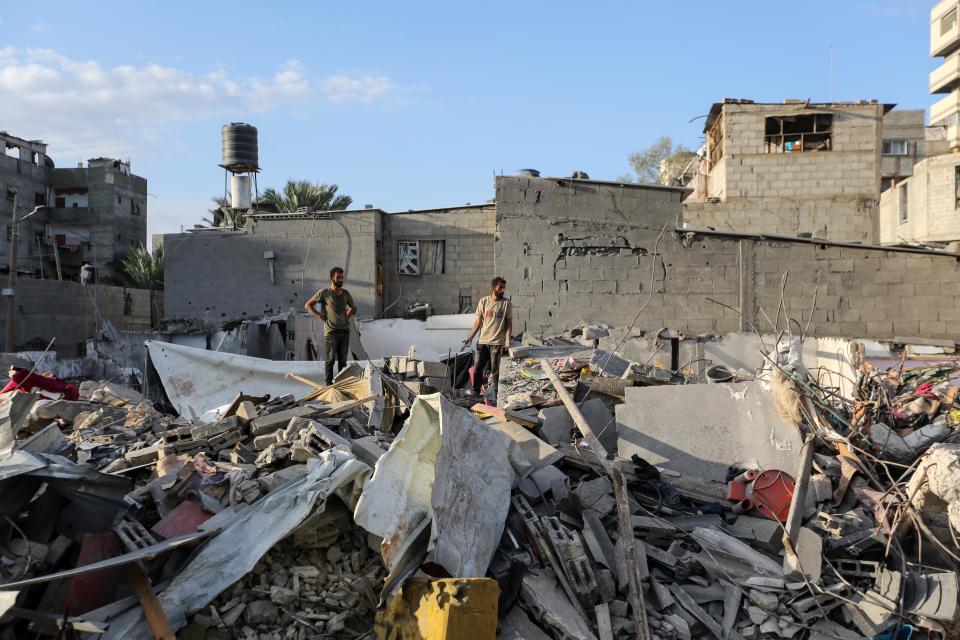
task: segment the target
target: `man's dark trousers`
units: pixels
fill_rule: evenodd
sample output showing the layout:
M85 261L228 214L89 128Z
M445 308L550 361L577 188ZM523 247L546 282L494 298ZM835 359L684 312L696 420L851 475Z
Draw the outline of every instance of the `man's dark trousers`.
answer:
M489 364L490 372L489 383L493 386L495 394L498 387L499 372L501 356L505 347L503 345L485 344L478 344L477 351L477 357L474 368L473 390L479 395L481 388L482 375L485 369Z
M325 367L326 385L331 385L333 382L335 360L338 366L338 371L341 371L346 366L349 350L349 344L350 332L348 328L347 330L335 330L328 333L324 336L325 346Z

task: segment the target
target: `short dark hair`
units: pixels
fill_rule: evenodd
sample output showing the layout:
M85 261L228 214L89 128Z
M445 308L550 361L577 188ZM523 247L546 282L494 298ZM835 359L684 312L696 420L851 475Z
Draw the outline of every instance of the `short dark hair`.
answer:
M330 270L329 275L331 279L338 273L343 274L344 272L343 268L339 267L334 267Z
M501 284L506 285L506 280L499 276L494 278L491 282L491 289L496 287L496 286Z

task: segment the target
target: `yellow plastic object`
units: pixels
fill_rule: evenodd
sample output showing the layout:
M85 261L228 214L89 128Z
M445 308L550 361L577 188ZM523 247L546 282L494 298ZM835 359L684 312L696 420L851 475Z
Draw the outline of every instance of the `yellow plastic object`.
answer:
M404 585L401 592L393 595L382 610L376 614L375 631L377 640L494 640L497 632L497 608L499 589L496 581L488 578L461 578L443 579L411 578Z

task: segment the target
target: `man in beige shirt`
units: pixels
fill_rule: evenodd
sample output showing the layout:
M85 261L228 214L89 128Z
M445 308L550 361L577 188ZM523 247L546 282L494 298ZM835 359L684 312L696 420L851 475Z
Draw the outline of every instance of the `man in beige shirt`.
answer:
M473 377L473 392L479 396L481 389L482 376L486 367L490 368L490 383L493 387L495 397L498 386L500 361L503 351L509 346L512 329L512 309L510 300L505 297L506 280L501 277L495 277L491 283L491 294L483 298L479 301L473 326L463 345L466 349L471 344L474 337L479 334Z

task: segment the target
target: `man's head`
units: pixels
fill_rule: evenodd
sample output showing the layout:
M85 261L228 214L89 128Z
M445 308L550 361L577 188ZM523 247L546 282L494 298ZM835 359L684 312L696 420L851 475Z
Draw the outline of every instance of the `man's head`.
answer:
M339 288L343 286L343 282L344 270L339 267L335 267L330 270L330 279L332 284L334 288Z
M504 278L498 276L494 278L491 282L491 289L492 293L496 299L502 299L505 293L506 281Z

